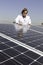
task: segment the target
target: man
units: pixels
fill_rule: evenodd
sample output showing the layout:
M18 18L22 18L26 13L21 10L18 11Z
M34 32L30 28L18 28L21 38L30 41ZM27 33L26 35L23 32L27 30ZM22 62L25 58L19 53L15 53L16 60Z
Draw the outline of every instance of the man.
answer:
M31 24L31 21L30 16L26 15L28 14L28 12L27 8L24 8L21 13L21 15L18 15L15 20L15 25L14 25L17 32L18 30L18 36L22 37L24 32L25 33L28 31Z

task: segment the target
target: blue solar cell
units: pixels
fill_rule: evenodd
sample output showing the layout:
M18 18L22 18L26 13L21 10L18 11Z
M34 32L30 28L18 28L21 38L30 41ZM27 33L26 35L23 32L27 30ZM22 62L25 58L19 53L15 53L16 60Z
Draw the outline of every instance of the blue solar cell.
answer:
M30 51L30 50L23 47L19 45L4 38L0 36L0 65L9 65L7 64L12 65L30 65L28 64L33 65L41 65L42 64L43 65L43 60L42 62L43 58L43 57L42 57L38 54L32 51ZM15 39L27 45L37 49L37 50L41 50L39 51L43 52L43 34L41 34L35 31L43 32L43 28L41 28L37 26L31 26L31 29L36 30L36 31L29 30L26 34L24 34L22 38L18 38L17 36L17 32L15 30L14 26L11 24L0 24L0 32L13 38L14 39ZM40 43L41 43L41 44L40 45ZM37 61L37 59L38 59L38 60Z

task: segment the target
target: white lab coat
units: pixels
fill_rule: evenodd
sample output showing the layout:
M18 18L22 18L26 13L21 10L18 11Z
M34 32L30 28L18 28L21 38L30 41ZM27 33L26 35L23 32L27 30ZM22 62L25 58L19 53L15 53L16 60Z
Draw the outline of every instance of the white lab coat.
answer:
M23 18L22 15L18 15L15 20L15 22L14 26L16 31L18 31L22 29L23 29L23 33L25 33L29 30L30 26L29 24L31 24L31 21L30 16L25 16L27 17ZM18 25L20 23L22 24L22 26ZM18 24L16 24L17 22Z

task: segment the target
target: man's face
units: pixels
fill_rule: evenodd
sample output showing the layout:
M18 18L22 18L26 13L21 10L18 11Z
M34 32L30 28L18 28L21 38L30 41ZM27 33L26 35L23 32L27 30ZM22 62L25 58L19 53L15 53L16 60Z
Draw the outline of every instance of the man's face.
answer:
M24 16L22 17L26 17L27 13L27 11L24 11L22 15Z

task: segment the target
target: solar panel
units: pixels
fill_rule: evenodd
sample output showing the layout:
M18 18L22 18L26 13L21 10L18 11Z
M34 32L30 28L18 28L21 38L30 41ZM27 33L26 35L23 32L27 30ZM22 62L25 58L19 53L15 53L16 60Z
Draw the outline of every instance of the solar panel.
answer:
M24 36L21 39L17 37L17 34L16 31L15 31L14 26L9 24L0 24L0 65L10 65L11 64L11 65L43 65L43 34L42 33L43 33L43 31L37 30L39 27L32 26L31 29L26 34L24 34ZM40 28L42 30L42 28ZM36 29L35 28L36 28ZM36 31L35 31L36 30Z

